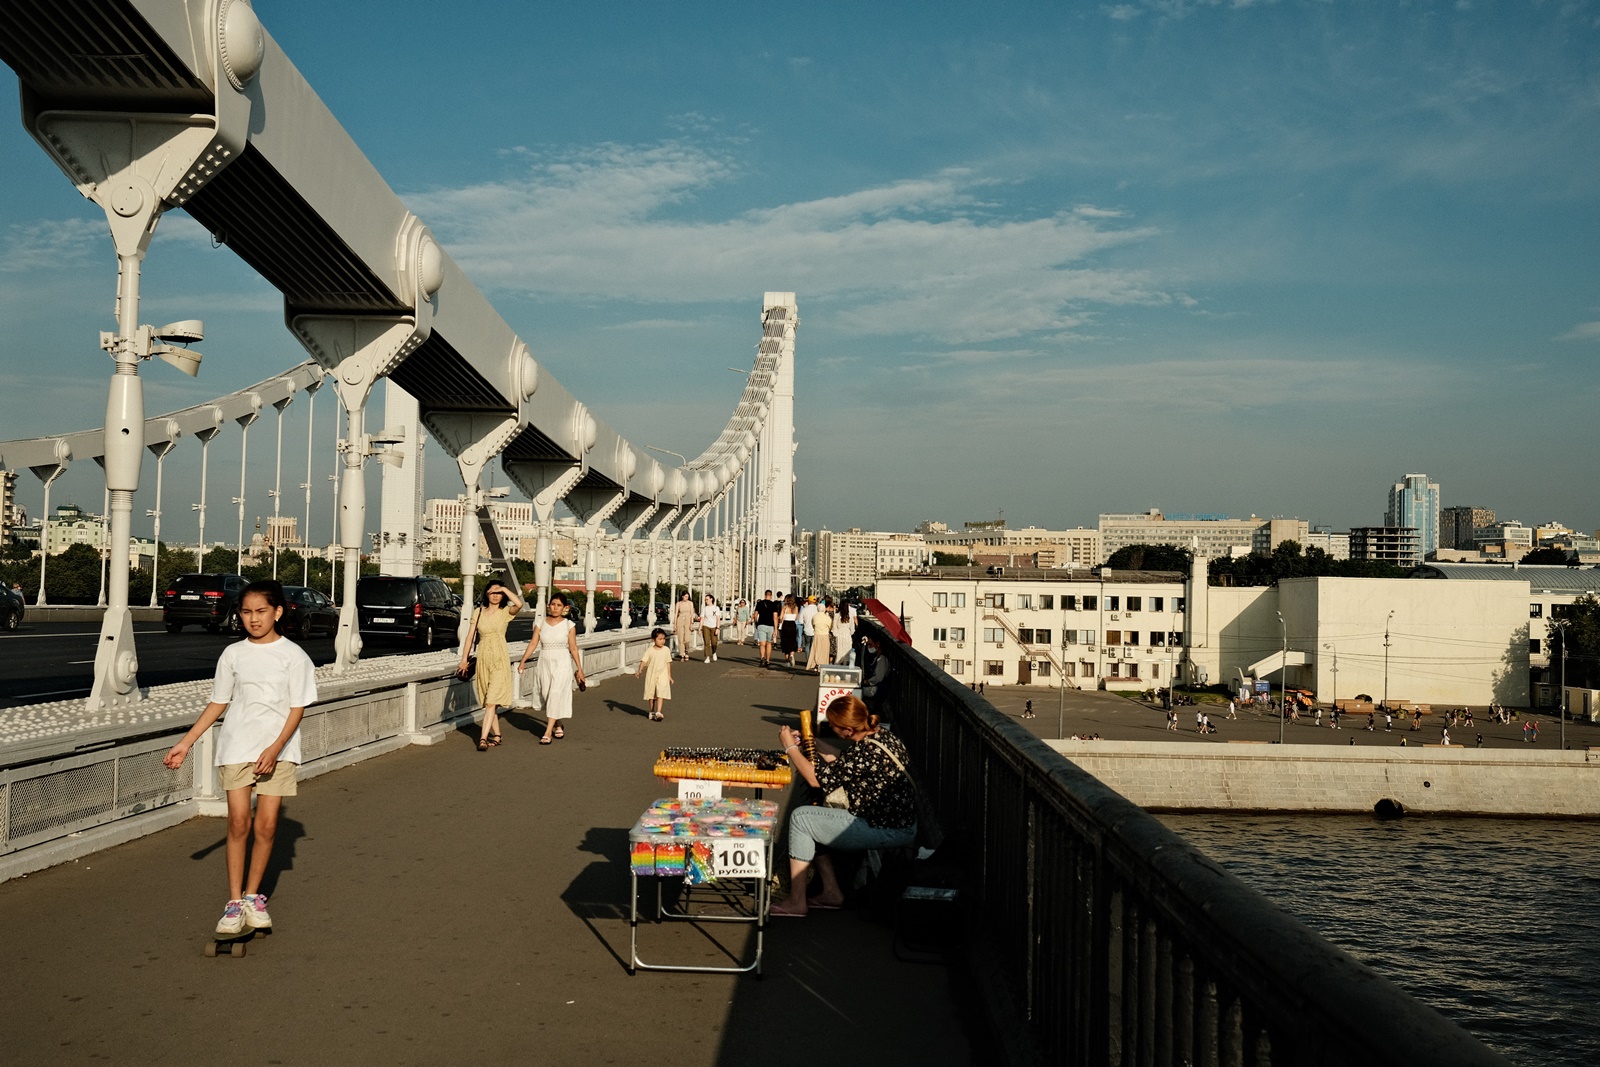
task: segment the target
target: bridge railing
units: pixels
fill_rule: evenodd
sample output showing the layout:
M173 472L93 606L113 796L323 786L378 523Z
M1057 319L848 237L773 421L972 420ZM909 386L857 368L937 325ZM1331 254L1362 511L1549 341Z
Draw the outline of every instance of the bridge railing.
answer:
M158 687L134 711L117 714L87 712L81 699L0 710L0 881L158 830L199 814L222 814L224 802L213 767L215 728L198 742L183 769L169 771L161 761L175 739L190 727L207 703L209 679ZM458 651L450 651L362 660L346 675L318 669L319 702L308 708L301 727L304 761L299 775L306 779L416 743L430 743L474 718L479 710L471 684L454 679ZM598 682L631 670L650 643L648 628L593 633L578 638L587 677ZM519 641L509 649L514 661L525 646Z
M967 947L994 1027L1011 1062L1121 1064L1502 1064L1506 1062L1466 1032L1341 950L1222 868L1159 821L1062 757L912 648L886 640L896 677L894 728L905 738L967 880L963 896Z

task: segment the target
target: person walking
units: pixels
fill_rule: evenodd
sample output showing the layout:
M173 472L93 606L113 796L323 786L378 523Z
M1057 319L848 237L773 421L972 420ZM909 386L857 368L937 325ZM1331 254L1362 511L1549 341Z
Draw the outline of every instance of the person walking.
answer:
M816 596L808 596L799 607L798 621L800 632L800 652L809 654L814 635L814 620L819 610Z
M704 652L704 662L709 663L717 660L717 650L721 621L721 610L717 604L713 595L708 593L704 597L704 602L700 612L699 621Z
M1033 703L1031 699L1027 699L1025 702L1024 712L1022 717L1026 719L1032 719L1036 717L1033 708Z
M677 655L685 662L689 661L693 634L697 616L690 593L686 589L673 609L672 622L677 644Z
M277 629L287 604L281 584L273 579L249 583L241 594L237 616L247 637L226 647L219 658L208 704L193 727L166 754L162 763L170 770L180 769L195 742L227 711L218 736L214 759L219 784L226 794L227 818L225 857L230 896L214 932L220 937L240 936L245 928L269 930L273 924L260 888L271 855L283 797L297 795L297 769L303 758L299 726L306 706L317 702L313 661L297 644L283 639Z
M777 623L777 613L781 604L772 598L772 590L765 590L761 598L756 602L754 611L755 625L755 640L758 648L759 662L762 667L770 666L772 649Z
M543 746L566 736L562 721L572 718L572 693L574 686L587 687L576 642L576 625L565 617L568 604L564 594L553 593L547 605L545 619L535 627L534 634L517 665L519 675L525 671L527 661L536 650L542 650L535 671L535 682L540 706L546 720L545 730L539 742Z
M671 669L673 658L667 643L667 632L658 626L652 632L652 646L643 653L635 673L635 678L645 675L644 694L648 709L647 718L653 721L664 721L664 705L671 697L672 674Z
M794 667L794 655L800 649L799 632L799 608L792 594L786 594L782 601L778 616L780 649L788 666Z
M735 616L737 627L738 644L743 647L749 634L752 614L750 605L747 599L741 597L736 607Z
M812 619L812 635L806 669L817 674L821 665L832 662L832 628L834 620L832 600L826 597Z
M838 605L832 632L834 647L833 664L853 666L856 660L854 645L857 626L857 620L847 600L841 599Z
M470 656L476 642L478 658L473 678L475 693L484 711L477 748L481 752L501 744L497 708L511 706L514 702L512 679L506 635L510 622L524 606L523 600L503 581L492 578L486 585L478 606L473 613L466 638L462 643L457 675L466 678Z

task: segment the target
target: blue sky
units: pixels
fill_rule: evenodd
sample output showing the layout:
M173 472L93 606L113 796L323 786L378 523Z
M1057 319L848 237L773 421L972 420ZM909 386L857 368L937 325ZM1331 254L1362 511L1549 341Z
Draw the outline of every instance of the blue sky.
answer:
M1151 2L1118 4L819 3L387 4L380 24L369 5L259 1L261 19L396 190L423 217L553 373L628 437L693 455L721 429L752 357L763 290L799 293L797 515L804 526L908 527L922 518L1091 526L1102 510L1296 515L1339 528L1381 522L1387 485L1416 470L1442 483L1444 503L1490 506L1506 517L1600 528L1600 384L1600 3ZM0 204L0 439L99 423L108 366L94 339L110 322L115 270L99 211L81 199L13 119L0 124L7 197ZM164 220L146 266L147 321L203 315L208 359L197 383L156 365L146 372L151 413L241 387L303 357L282 326L278 296L178 211ZM213 499L235 491L237 445L213 446ZM285 463L303 476L304 411L291 408ZM95 471L75 468L62 492L98 508ZM429 469L429 494L453 494L460 485L440 456ZM255 436L251 467L270 479L269 449ZM189 517L168 503L167 530L183 537Z

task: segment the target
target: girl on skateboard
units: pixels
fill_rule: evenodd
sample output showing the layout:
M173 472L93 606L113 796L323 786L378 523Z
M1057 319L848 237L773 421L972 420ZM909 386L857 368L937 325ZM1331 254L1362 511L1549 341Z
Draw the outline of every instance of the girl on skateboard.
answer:
M658 627L652 631L652 647L642 655L635 673L636 678L643 674L645 678L644 695L648 705L648 718L652 721L664 721L664 703L671 698L672 676L671 672L672 654L667 645L667 631Z
M219 937L236 936L249 929L269 929L272 924L260 887L272 849L283 797L297 794L296 770L302 759L299 726L306 706L317 701L313 662L298 645L281 637L278 628L286 604L282 585L273 579L250 583L241 595L238 615L247 638L228 646L219 658L209 702L197 722L163 759L169 769L181 768L193 744L222 717L214 760L220 785L226 791L228 816L226 850L229 899L215 931ZM246 856L253 830L254 846L246 873ZM253 820L251 808L252 792L257 802Z

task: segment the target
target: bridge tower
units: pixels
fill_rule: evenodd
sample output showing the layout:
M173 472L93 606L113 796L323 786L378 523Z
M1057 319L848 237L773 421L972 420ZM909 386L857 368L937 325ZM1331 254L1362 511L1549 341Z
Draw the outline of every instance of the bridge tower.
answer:
M380 574L411 577L420 574L424 555L422 526L423 504L423 432L418 401L392 380L385 381L385 425L390 428L403 430L404 434L391 453L396 463L387 456L379 456L387 463L382 470L379 545Z
M793 588L794 527L793 502L795 435L794 423L795 337L799 319L794 292L767 292L763 300L763 332L759 354L773 360L771 401L758 442L760 455L758 492L760 501L755 534L755 589L789 590Z

